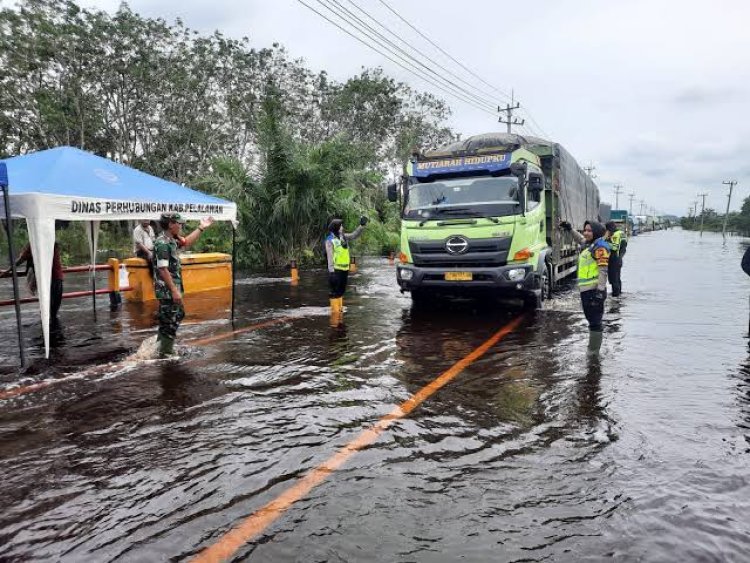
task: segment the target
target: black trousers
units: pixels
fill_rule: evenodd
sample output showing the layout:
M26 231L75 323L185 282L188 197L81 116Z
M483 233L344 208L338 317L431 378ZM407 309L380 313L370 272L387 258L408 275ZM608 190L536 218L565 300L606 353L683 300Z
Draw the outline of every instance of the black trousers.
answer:
M335 270L333 272L329 272L329 298L338 298L343 296L346 289L349 271Z
M53 322L57 317L62 302L63 288L63 281L53 279L51 282L50 307L50 318Z
M613 254L609 259L608 276L612 289L612 296L616 297L620 295L622 290L621 276L622 264L622 258Z
M584 314L589 324L589 330L594 331L601 332L603 329L602 321L604 312L604 300L599 300L597 294L598 290L593 289L587 291L581 292L581 300Z

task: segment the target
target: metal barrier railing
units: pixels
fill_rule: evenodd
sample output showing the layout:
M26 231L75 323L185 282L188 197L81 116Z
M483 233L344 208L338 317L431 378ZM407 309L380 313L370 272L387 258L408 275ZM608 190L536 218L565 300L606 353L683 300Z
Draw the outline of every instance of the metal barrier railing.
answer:
M92 266L88 265L74 266L63 268L63 273L67 274L72 273L89 273L97 271L108 271L108 287L105 289L95 289L63 293L62 298L67 299L109 294L110 298L110 306L113 310L118 308L122 302L121 293L125 292L132 291L132 287L120 287L120 260L111 257L106 264ZM20 298L18 303L25 304L39 301L38 296ZM17 302L13 299L7 300L0 300L0 307L13 305ZM27 275L27 271L17 273L18 277L23 277ZM10 277L9 273L2 277Z

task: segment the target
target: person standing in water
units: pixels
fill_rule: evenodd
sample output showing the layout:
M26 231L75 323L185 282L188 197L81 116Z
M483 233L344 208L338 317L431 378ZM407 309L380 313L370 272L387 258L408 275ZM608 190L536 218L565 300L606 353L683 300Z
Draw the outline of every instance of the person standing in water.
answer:
M608 266L611 253L611 247L605 239L606 231L605 227L597 222L588 221L584 224L583 235L573 229L569 222L564 221L559 224L562 229L571 232L575 241L583 247L579 256L577 277L583 311L589 325L590 336L589 343L589 353L593 355L598 354L603 340L603 323L604 305L607 295L607 286Z
M331 313L341 313L343 309L343 297L347 285L350 263L349 242L359 238L369 220L363 215L356 230L351 233L346 233L343 228L343 220L334 218L329 225L324 244L327 259L329 288L329 294Z
M608 269L608 273L609 281L612 287L612 297L619 297L622 291L621 272L623 265L623 260L627 247L627 238L623 232L614 221L609 221L606 225L608 236L608 241L611 247L611 252Z
M158 317L159 321L157 344L159 357L163 358L173 355L177 331L181 322L185 315L183 299L183 288L179 250L184 248L188 248L197 241L204 230L212 225L213 221L212 217L200 221L198 228L185 237L181 235L183 225L185 221L181 215L177 213L161 215L160 222L162 232L157 238L154 244L153 256L154 266L154 287L156 297L159 301Z

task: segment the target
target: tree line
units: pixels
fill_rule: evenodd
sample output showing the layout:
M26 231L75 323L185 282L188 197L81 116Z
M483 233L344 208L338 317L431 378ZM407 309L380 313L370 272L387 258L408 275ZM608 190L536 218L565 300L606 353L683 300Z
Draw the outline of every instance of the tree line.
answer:
M707 208L696 215L681 218L681 227L687 230L699 230L701 227L701 219L703 222L703 230L710 232L720 232L722 231L725 214L720 214L711 208ZM731 233L736 233L745 236L750 236L750 197L746 197L743 202L740 212L730 212L727 217L727 231Z
M360 214L368 214L373 221L360 246L364 252L382 252L398 245L398 210L384 197L383 184L388 175L398 173L414 146L434 147L456 138L446 123L451 111L444 101L393 79L378 68L363 70L342 83L330 78L326 72L314 72L278 44L260 49L252 48L248 39L228 38L218 31L203 35L180 22L142 17L124 4L113 14L83 8L70 0L23 0L0 11L0 153L5 157L62 145L75 146L167 179L186 184L237 202L240 213L239 259L242 266L278 266L291 259L318 260L323 232L332 216L342 216L351 226ZM203 241L208 248L227 250L231 236L225 226Z

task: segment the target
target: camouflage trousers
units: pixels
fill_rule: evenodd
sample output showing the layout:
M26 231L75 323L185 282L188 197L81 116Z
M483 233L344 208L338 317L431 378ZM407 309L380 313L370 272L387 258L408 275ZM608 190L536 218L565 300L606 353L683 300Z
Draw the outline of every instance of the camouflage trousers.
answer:
M184 307L182 303L175 303L171 299L167 300L159 300L158 318L159 322L158 339L161 343L162 347L167 346L171 348L170 344L173 345L179 326L185 315Z

